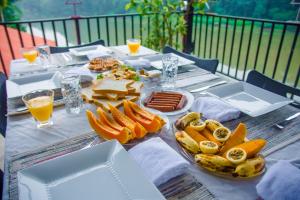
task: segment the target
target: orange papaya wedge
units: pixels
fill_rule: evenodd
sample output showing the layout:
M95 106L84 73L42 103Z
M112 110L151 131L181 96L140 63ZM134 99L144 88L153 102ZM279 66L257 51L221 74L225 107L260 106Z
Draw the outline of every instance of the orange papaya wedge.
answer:
M244 143L245 138L247 134L247 128L245 124L243 123L239 123L239 124L233 132L229 138L225 143L223 147L221 149L219 153L222 155L223 154L229 150L229 149L238 145Z
M124 144L127 143L130 139L131 138L130 133L125 127L120 131L115 130L104 124L98 120L97 119L93 113L89 110L86 111L86 112L88 120L91 126L99 136L104 138L108 140L115 139L117 139L120 143Z
M190 126L187 126L184 131L193 139L199 144L201 141L209 140L205 137L200 133L194 129Z
M142 117L147 119L152 120L155 118L160 121L161 125L161 127L165 125L166 123L161 117L150 112L144 109L143 109L135 103L131 101L126 100L134 113L141 116Z
M109 105L109 106L111 113L113 117L117 122L123 126L127 127L132 131L135 136L135 137L140 138L144 137L147 133L147 131L142 125L137 122L135 122L131 119L128 117L123 113L116 108L110 104Z
M153 118L153 120L151 120L144 118L137 114L134 114L130 106L129 105L128 101L124 100L123 102L124 112L127 116L136 122L140 123L148 132L152 132L153 133L159 131L161 128L162 127L160 122L157 118Z
M261 150L266 144L267 143L266 140L262 139L255 139L243 143L233 147L236 148L240 148L244 149L247 154L247 159L253 157L261 151ZM225 156L226 156L227 151L222 155Z
M116 130L122 130L123 126L122 126L119 124L112 118L100 107L98 107L97 110L97 112L99 116L99 120L103 122L103 123Z

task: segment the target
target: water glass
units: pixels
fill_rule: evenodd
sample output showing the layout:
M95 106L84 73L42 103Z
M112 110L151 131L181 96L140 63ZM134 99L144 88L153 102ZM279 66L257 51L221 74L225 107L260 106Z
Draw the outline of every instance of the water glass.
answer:
M79 114L81 111L83 102L81 96L80 76L80 75L72 73L66 73L65 75L64 73L61 83L61 88L65 106L67 113L72 114Z
M53 90L38 90L27 93L22 98L22 99L25 104L30 112L37 123L37 127L40 128L50 126L53 124L52 117L53 110L54 92Z
M178 65L178 57L167 54L165 56L164 54L162 58L163 70L163 75L162 80L163 78L163 83L162 85L163 89L174 89L175 87L177 77Z
M39 57L41 61L44 68L48 68L50 65L50 47L47 45L39 45L41 46L37 46L37 48L36 48L39 54Z

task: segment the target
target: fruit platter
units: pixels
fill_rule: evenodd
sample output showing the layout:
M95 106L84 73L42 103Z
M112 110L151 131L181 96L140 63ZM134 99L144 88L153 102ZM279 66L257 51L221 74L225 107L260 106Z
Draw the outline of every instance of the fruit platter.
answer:
M182 150L183 155L202 168L216 175L237 178L251 178L262 174L265 170L265 161L260 152L266 144L265 139L259 139L247 140L247 128L245 124L241 123L232 131L217 121L210 119L203 120L201 113L191 112L176 120L174 127L175 137L177 142Z

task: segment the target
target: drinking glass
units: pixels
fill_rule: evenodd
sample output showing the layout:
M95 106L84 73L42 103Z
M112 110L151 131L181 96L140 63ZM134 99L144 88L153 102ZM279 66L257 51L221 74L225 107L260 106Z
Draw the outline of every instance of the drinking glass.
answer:
M38 52L39 56L39 57L44 68L48 68L50 65L50 47L47 45L39 45L41 46L37 46L37 48L36 48Z
M30 112L37 123L37 127L40 128L50 126L53 124L52 117L53 110L54 92L53 90L38 90L25 94L22 98L22 99L25 104Z
M35 47L29 47L27 48L22 48L21 51L22 56L27 60L29 64L33 65L35 62L38 55L38 52Z
M81 112L83 101L82 103L81 92L80 79L80 75L72 73L66 73L65 75L64 73L61 83L61 88L65 106L67 113L72 114L78 114Z
M163 69L163 82L162 87L165 89L174 89L177 77L178 65L178 57L170 55L163 55L162 59Z
M129 39L127 40L127 44L130 54L131 55L135 55L137 54L140 47L140 45L141 41L138 39Z

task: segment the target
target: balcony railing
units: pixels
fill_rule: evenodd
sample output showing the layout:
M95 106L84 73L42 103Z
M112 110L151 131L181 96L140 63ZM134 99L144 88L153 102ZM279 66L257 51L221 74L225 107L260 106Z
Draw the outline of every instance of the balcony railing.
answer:
M272 78L295 87L299 88L300 66L300 42L299 33L300 23L268 20L207 14L194 14L193 19L193 27L187 31L192 31L192 42L194 46L192 54L204 58L218 58L220 62L218 72L239 80L245 80L248 70L255 69ZM42 37L42 43L47 43L51 39L56 46L71 46L84 43L88 43L102 38L108 46L125 44L127 38L139 37L144 45L146 45L146 39L149 35L151 30L150 15L129 14L121 15L113 15L72 18L64 18L41 20L13 22L0 23L0 27L3 26L5 34L5 38L1 38L1 42L8 43L9 48L8 52L0 52L0 62L3 68L8 67L3 58L8 53L12 60L16 58L14 46L24 47L25 43L22 35L22 31L26 31L30 36L30 44L33 46L37 45L36 36ZM180 50L187 44L182 44L182 37L179 33L175 33L176 48ZM9 27L13 27L17 30L18 44L12 43L17 41L9 33ZM176 13L180 15L183 13Z

